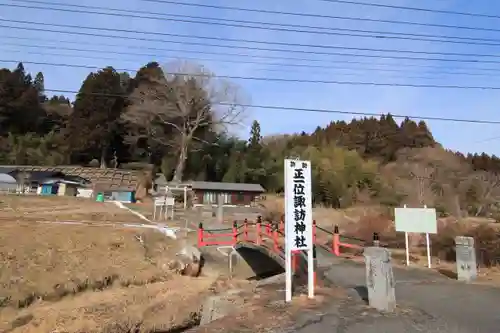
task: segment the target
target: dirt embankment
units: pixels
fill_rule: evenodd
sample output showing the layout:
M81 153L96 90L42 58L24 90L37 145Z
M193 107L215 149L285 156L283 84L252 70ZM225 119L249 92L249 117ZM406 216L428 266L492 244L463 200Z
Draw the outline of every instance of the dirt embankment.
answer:
M166 331L196 322L200 305L217 277L209 276L195 278L180 276L172 267L171 263L179 250L180 243L150 229L128 228L119 224L127 221L138 222L133 215L119 208L72 198L0 197L0 258L2 265L0 272L0 332L29 333L41 332L98 333L145 332ZM35 221L51 222L58 220L101 221L98 226L88 222L81 225L41 223Z

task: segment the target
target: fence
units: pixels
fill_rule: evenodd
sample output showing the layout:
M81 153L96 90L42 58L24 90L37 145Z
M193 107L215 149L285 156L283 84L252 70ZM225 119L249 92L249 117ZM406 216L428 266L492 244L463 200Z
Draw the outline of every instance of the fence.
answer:
M230 228L205 229L202 222L198 227L198 247L211 246L234 246L240 242L250 242L258 245L262 245L267 241L271 241L273 250L279 252L282 248L282 242L285 232L285 225L283 220L276 222L263 222L261 217L258 217L256 222L250 222L246 218L240 226L235 220ZM318 226L315 220L313 223L313 241L315 245L321 247L339 257L343 248L360 251L369 243L365 240L340 234L338 225L334 226L333 232ZM378 234L373 234L373 243L379 244ZM361 244L348 243L348 241L353 241ZM318 232L321 232L323 237L318 237Z

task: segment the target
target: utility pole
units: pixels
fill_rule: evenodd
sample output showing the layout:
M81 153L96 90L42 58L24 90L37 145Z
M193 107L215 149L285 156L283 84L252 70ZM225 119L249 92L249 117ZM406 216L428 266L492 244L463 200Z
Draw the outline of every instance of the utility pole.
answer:
M425 181L430 179L429 175L429 171L428 167L425 167L423 171L423 175L418 175L413 172L410 172L410 176L417 180L417 192L419 204L420 206L424 206L425 204L425 185L426 185Z

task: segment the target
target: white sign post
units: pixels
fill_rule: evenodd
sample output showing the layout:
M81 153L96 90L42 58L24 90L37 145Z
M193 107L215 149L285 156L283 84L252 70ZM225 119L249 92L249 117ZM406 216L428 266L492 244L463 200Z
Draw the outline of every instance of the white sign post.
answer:
M408 267L410 263L409 248L409 233L425 233L426 235L427 259L429 268L431 268L430 234L437 234L437 219L436 210L433 208L410 208L406 208L406 204L403 208L395 208L395 230L401 232L405 232L406 262Z
M311 161L306 161L285 159L284 163L285 205L285 256L286 266L285 270L286 278L286 301L289 302L292 298L292 252L297 251L307 251L308 273L308 294L309 298L314 298L314 268L312 208L311 167Z

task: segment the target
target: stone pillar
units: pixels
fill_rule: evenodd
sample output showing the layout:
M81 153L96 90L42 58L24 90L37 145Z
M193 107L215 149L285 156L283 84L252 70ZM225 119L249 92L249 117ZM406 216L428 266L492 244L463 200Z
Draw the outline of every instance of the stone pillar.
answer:
M471 282L477 278L477 267L476 254L474 242L474 238L470 237L460 236L455 237L456 251L457 275L457 279L460 281Z
M391 254L387 249L379 247L367 247L364 251L365 262L366 266L366 280L369 305L374 308L380 311L393 312L396 306L395 293L395 282L392 269L391 258Z
M223 212L224 210L223 206L224 204L224 198L222 194L218 194L217 201L218 204L217 209L216 217L217 219L217 223L223 224L224 220Z

